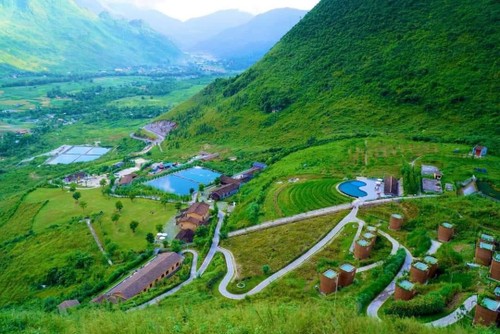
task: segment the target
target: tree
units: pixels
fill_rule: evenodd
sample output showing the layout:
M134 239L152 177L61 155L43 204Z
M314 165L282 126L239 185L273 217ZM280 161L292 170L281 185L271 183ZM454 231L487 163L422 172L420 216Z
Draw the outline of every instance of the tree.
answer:
M169 201L169 197L166 195L165 195L161 197L160 202L163 206L165 208Z
M163 246L164 248L168 248L169 244L168 239L167 241L166 239L162 241Z
M182 207L182 203L180 202L176 202L175 205L175 209L178 211L180 211Z
M130 200L133 202L136 197L136 195L132 193L129 195Z
M182 245L180 240L176 239L174 239L171 243L171 249L172 251L177 253L181 251L182 249Z
M104 179L101 179L99 183L101 186L102 187L104 187L107 183L106 179L102 178Z
M119 199L115 204L116 209L117 209L120 213L123 208L123 204Z
M199 192L203 192L205 188L205 185L203 184L199 184L199 189L198 187L199 191Z
M193 194L195 191L195 189L193 188L191 188L189 189L190 195L194 195Z
M220 186L221 182L221 178L219 177L217 177L214 181L214 182L216 186Z
M264 274L265 275L267 276L270 272L271 269L269 265L267 265L267 264L263 266L262 269L262 270Z
M155 238L153 234L154 233L148 233L146 237L146 241L150 244L153 244L155 240Z
M131 221L130 225L129 225L131 230L132 230L133 233L135 233L138 226L139 226L139 222L134 220L135 221Z
M119 214L115 212L115 213L112 214L111 219L115 224L120 218L120 215Z
M87 209L88 203L85 201L80 201L79 206L81 207L83 212L85 212L86 207Z
M161 233L163 230L163 226L162 224L158 224L154 227L156 227L156 231L159 233Z
M75 183L71 183L70 186L69 190L71 191L69 192L74 192L76 189L76 185Z
M81 197L81 193L79 192L74 192L72 195L72 196L75 200L77 203L78 201Z

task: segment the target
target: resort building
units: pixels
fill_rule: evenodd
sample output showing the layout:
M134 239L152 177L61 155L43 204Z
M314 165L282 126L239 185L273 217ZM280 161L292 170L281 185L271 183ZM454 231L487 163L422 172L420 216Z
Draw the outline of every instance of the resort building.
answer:
M369 241L372 247L375 244L376 240L376 235L371 233L372 232L367 232L362 235L362 236L365 240Z
M132 174L128 174L123 176L119 181L118 184L119 186L123 186L131 184L133 180L137 178L138 176L137 174L133 173Z
M369 241L362 239L360 239L355 242L354 253L354 257L360 260L361 260L365 259L369 257L372 249L372 245Z
M182 241L186 243L190 243L193 242L194 236L195 233L192 230L188 229L184 229L186 230L182 230L176 235L175 239Z
M224 175L220 177L221 186L212 191L209 197L210 198L216 201L219 201L233 195L237 193L241 185L241 180L234 179L230 177Z
M500 319L500 302L489 298L485 297L477 303L475 310L474 323L485 326L499 325Z
M210 208L208 204L202 202L198 202L193 204L178 217L176 224L183 230L189 229L194 232L201 225L205 225L209 222Z
M127 300L142 292L146 292L161 280L174 274L181 266L183 260L182 256L176 253L169 252L157 255L153 260L124 280L102 296L94 300L96 302L107 300L113 303Z
M429 269L428 277L429 279L435 277L439 266L438 264L438 260L434 257L430 256L426 256L425 258L424 256L424 263L428 265Z
M356 273L356 267L348 263L341 265L339 269L339 274L338 285L341 287L345 287L350 285L353 283Z
M337 291L338 281L338 274L334 270L330 269L326 271L320 276L320 292L323 294L327 295Z
M495 246L496 245L481 241L478 241L476 245L475 255L475 259L476 263L481 264L485 266L490 266L491 262L492 262L493 254L495 250Z
M410 279L412 282L424 284L426 283L429 276L429 266L426 264L422 262L417 262L413 264L412 265L410 269Z
M496 252L498 253L495 253L492 259L490 269L490 278L494 279L495 280L500 281L500 252Z
M407 280L403 280L396 283L395 290L394 299L397 300L401 300L406 301L410 300L414 297L416 293L414 289L414 284Z
M400 230L404 220L403 216L399 214L392 214L390 218L389 224L389 228L392 230Z
M399 196L399 183L397 179L392 176L388 176L384 178L384 194L387 196L392 196L396 197Z
M480 158L486 156L487 152L487 147L479 145L476 145L472 150L472 156Z
M453 238L454 234L454 225L447 222L444 222L439 225L438 230L438 240L441 242L447 242L451 240Z

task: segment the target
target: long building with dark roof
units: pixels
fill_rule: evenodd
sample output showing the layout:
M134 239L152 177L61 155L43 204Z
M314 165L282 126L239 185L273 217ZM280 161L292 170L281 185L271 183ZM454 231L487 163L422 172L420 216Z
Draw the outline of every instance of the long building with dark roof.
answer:
M94 300L98 302L105 299L113 303L130 299L140 293L145 292L151 288L161 280L174 274L181 266L183 260L182 256L176 253L168 252L170 253L161 253L150 262L100 297Z

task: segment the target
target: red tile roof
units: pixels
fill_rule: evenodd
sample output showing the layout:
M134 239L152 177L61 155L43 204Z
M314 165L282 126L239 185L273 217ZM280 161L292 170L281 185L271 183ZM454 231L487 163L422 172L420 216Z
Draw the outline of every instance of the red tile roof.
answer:
M202 202L198 202L193 204L187 209L186 214L190 214L193 213L197 214L201 216L205 216L209 211L210 207L208 204Z

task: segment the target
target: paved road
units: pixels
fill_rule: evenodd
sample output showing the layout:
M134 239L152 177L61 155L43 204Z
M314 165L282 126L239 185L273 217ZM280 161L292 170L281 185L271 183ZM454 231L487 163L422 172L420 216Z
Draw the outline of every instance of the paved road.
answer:
M435 240L431 240L432 243L430 248L427 254L432 255L434 255L441 246L443 244L440 242Z
M193 260L190 273L190 277L185 281L180 284L174 288L158 296L151 300L136 307L129 309L128 311L140 310L153 305L158 304L162 300L176 293L186 285L190 284L193 280L197 278L197 270L196 270L198 258L198 253L193 250L186 250L182 253L190 252L189 253L193 254Z
M412 262L413 258L411 254L407 249L403 247L406 253L405 260L400 270L396 276L393 280L368 306L367 311L367 315L374 318L380 319L378 316L378 312L381 307L390 297L394 293L395 289L396 280L403 275L404 272L409 270ZM395 245L398 245L396 249L400 247L399 243L393 238L385 232L379 231L379 233L388 239L393 245L393 250L395 249Z
M282 225L299 221L309 219L315 217L326 215L345 210L352 208L352 204L343 204L335 206L321 209L299 214L294 216L282 218L239 230L235 231L229 233L228 237L233 237L265 229Z
M219 291L225 298L240 300L245 298L246 296L258 293L268 286L273 282L299 267L311 257L322 249L337 236L346 225L351 222L362 223L356 216L358 210L357 206L352 209L350 213L335 226L328 234L305 253L295 260L280 270L258 284L258 285L248 292L243 294L234 294L227 291L227 287L233 278L235 273L235 262L231 252L223 248L219 247L219 251L224 255L228 269L226 274L219 286Z
M104 256L106 258L109 265L112 266L113 264L110 258L108 258L107 254L104 249L98 237L98 236L93 227L90 219L86 219L86 223L98 247Z
M220 240L220 232L224 219L224 213L221 211L219 211L218 216L218 221L214 234L211 247L206 257L203 262L198 271L198 276L202 276L204 272L205 272L212 260L217 250Z
M426 323L427 326L434 327L445 327L453 324L457 322L461 319L475 307L477 303L477 295L473 295L464 301L462 305L453 312L447 316L429 323Z

